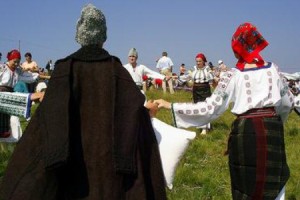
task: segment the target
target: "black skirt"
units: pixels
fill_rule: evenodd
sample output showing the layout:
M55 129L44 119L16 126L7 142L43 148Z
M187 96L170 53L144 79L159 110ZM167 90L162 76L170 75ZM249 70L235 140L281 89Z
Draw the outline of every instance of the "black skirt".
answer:
M211 91L209 83L194 83L193 88L193 99L194 103L205 101L206 98L211 96Z
M10 130L10 115L2 113L0 113L0 137L5 137L7 136L7 132L11 131ZM1 86L0 87L0 92L11 92L14 90L11 87Z

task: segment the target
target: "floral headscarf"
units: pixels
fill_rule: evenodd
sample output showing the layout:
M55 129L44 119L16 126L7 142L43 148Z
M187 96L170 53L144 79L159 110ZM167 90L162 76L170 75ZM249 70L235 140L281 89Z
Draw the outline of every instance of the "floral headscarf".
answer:
M258 31L256 27L250 23L242 23L237 29L232 38L232 43L231 43L234 53L238 55L239 59L236 65L237 69L244 70L245 63L255 63L259 68L259 66L263 66L264 62L263 58L259 54L267 45L268 47L268 43Z

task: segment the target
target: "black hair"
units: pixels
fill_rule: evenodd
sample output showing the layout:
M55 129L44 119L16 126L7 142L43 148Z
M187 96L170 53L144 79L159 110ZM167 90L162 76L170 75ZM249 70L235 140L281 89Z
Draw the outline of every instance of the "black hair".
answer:
M26 52L28 53L24 53L26 54L23 56L28 57L32 58L32 56L30 52Z

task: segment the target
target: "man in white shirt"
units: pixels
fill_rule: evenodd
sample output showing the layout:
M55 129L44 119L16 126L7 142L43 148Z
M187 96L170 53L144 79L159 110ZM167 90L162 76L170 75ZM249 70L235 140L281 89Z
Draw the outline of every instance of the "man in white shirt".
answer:
M27 71L31 73L39 73L39 68L36 62L32 60L32 54L29 52L28 52L24 54L26 61L22 63L21 68L22 66L23 71ZM34 92L35 90L36 85L37 87L37 82L32 82L34 83L27 83L28 91L30 92Z
M139 88L140 89L145 91L145 87L143 87L144 82L143 80L143 76L145 76L149 77L153 79L165 79L165 76L158 73L148 68L144 65L138 64L137 61L138 57L138 53L136 49L135 48L131 48L128 54L128 64L124 65L124 66L128 71L136 84Z
M162 55L162 56L157 62L156 68L158 69L160 73L166 76L167 76L171 77L167 80L164 80L163 83L163 89L165 93L166 91L166 82L168 82L169 89L171 94L175 93L174 92L173 86L172 73L172 69L174 64L173 63L171 59L172 58L167 57L167 52L163 52Z

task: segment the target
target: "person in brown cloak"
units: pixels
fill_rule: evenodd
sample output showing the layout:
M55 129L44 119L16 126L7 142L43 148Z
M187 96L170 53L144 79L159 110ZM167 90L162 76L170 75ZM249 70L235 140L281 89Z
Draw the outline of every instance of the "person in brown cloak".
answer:
M106 23L105 16L95 6L88 4L83 9L77 25L76 41L82 46L79 50L63 59L57 61L43 101L37 109L26 129L23 136L17 145L6 170L0 188L0 199L44 200L61 199L107 199L111 200L132 199L166 199L165 184L158 147L148 111L143 105L145 98L117 57L112 56L103 48L103 44L106 40Z

